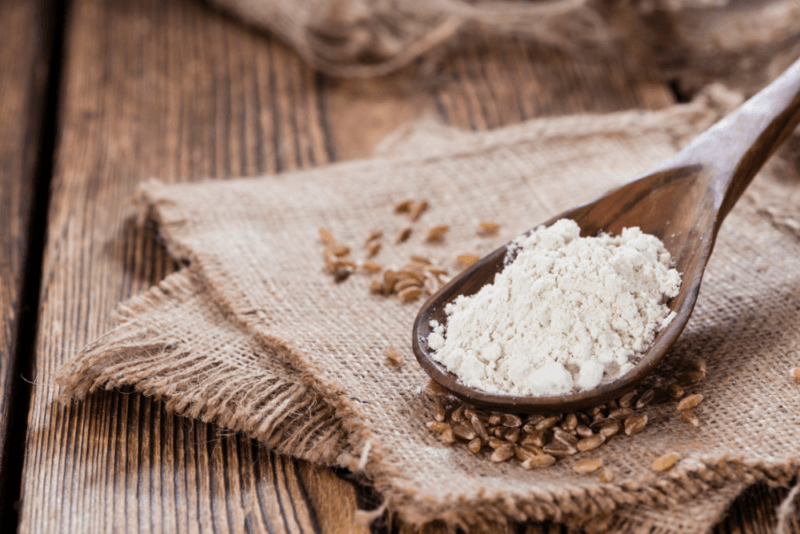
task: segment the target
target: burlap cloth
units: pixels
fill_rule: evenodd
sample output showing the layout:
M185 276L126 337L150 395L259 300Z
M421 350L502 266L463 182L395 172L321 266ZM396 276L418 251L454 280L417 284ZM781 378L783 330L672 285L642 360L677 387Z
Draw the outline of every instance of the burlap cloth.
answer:
M358 0L208 0L215 5L251 25L268 31L293 47L311 66L337 76L374 76L394 71L420 58L428 65L459 47L459 36L473 35L522 38L572 53L576 59L595 59L603 55L628 55L631 65L646 66L650 73L676 85L684 95L692 95L711 82L718 81L751 95L787 68L800 54L800 0Z
M787 484L800 467L800 390L787 371L800 363L800 257L797 162L792 153L765 168L724 223L690 324L657 372L668 378L687 361L700 357L708 361L707 379L688 390L704 395L698 429L684 423L672 402L647 407L650 423L640 435L614 438L601 449L559 462L550 468L526 472L515 463L493 464L459 446L446 446L424 425L434 417L423 374L410 349L411 326L420 304L369 294L367 276L355 274L339 285L324 271L318 229L324 226L359 255L366 231L379 227L389 237L408 220L392 213L391 205L404 198L427 198L430 204L407 242L396 246L387 237L377 261L399 267L415 252L456 270L453 258L464 251L484 254L541 221L629 179L667 157L730 109L731 95L716 89L688 104L661 111L541 119L485 133L464 133L438 127L408 128L385 143L378 157L284 175L183 185L144 184L142 196L172 255L190 265L120 308L120 324L69 361L57 374L65 396L80 398L94 390L128 385L164 400L170 410L246 434L277 451L317 463L347 467L370 481L400 519L416 524L439 519L451 525L476 526L534 519L579 522L592 529L657 529L664 532L708 531L724 514L733 497L754 481ZM618 474L611 484L571 472L575 459L597 455ZM678 465L664 474L650 470L653 456L674 451L680 454ZM450 224L451 230L442 244L425 244L422 229L435 224ZM500 222L500 234L489 237L475 235L479 218ZM406 362L398 368L386 362L385 351L390 346L401 350Z

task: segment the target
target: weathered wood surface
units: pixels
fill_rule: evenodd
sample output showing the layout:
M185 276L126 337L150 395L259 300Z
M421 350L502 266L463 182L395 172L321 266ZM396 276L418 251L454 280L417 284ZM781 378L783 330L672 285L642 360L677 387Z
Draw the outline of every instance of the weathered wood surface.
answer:
M19 349L25 264L28 250L30 220L32 215L37 158L40 144L40 130L47 72L47 43L40 30L43 24L42 2L25 0L0 0L0 482L5 480L9 462L18 462L21 450L18 442L8 443L9 426L13 416L24 418L24 403L15 402L14 394L19 384L16 356ZM0 490L0 504L5 497ZM14 409L22 404L21 412ZM0 521L3 509L0 505Z
M452 59L442 71L411 70L379 81L333 81L311 71L287 48L189 0L74 0L68 14L59 118L60 131L49 216L35 357L37 373L29 417L21 515L21 532L352 532L367 532L352 521L357 508L370 504L363 491L330 470L275 456L250 441L211 426L171 415L157 402L129 392L101 393L79 404L58 405L51 377L58 365L113 324L111 314L119 302L149 287L175 269L152 229L140 230L130 222L136 184L152 176L168 182L281 172L367 155L382 135L425 112L437 115L450 123L469 128L489 128L541 115L670 105L673 99L665 87L645 79L616 64L587 65L512 40L472 46L467 57ZM549 532L559 528L531 525L528 532Z

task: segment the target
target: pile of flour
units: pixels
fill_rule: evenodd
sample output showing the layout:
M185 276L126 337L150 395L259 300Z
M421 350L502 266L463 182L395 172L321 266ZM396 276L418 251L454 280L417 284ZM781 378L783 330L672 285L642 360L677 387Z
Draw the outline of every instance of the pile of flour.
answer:
M458 376L463 384L494 393L542 396L562 395L590 389L626 373L649 346L658 331L670 322L675 315L665 303L678 294L681 281L679 272L669 267L670 255L660 240L635 228L624 228L621 235L580 238L580 228L574 221L563 219L548 227L539 227L529 235L518 238L512 245L519 253L494 280L474 295L460 297L446 307L447 326L431 321L433 331L427 339L434 358Z

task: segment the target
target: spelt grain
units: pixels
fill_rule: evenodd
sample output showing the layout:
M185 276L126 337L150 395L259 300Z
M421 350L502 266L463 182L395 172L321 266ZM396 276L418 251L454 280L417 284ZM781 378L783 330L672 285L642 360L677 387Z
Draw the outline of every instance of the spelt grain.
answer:
M593 450L601 446L605 441L605 436L601 433L583 439L576 443L576 447L579 451L583 452Z
M631 407L633 405L635 396L636 396L637 392L636 390L633 390L620 397L618 403L620 407L627 408Z
M666 471L673 467L679 458L678 454L674 453L669 453L658 458L653 461L652 468L654 470L660 472Z
M594 472L601 468L603 464L602 459L596 458L587 458L578 461L573 465L572 469L575 473L580 474L589 474Z
M682 383L687 384L692 384L701 381L705 377L705 373L701 371L682 371L675 375L677 380Z
M641 409L652 401L655 397L655 392L653 389L649 389L642 393L641 397L637 400L635 405L636 409Z
M467 266L472 266L480 260L480 257L475 254L466 253L460 255L456 257L458 262Z
M578 427L578 421L577 416L573 413L571 413L566 416L564 423L561 426L565 431L574 430Z
M365 261L361 263L361 268L365 271L371 273L381 273L382 269L381 265L375 262L371 261Z
M548 454L541 454L529 459L525 460L521 466L525 469L535 469L553 466L557 461L555 457Z
M370 257L374 257L380 251L381 247L381 243L379 242L375 242L370 244L366 247L367 251L367 256Z
M438 398L434 398L434 416L435 420L441 422L445 421L446 417L446 410L443 404Z
M699 394L694 394L686 397L681 400L677 405L678 411L682 411L689 410L694 408L702 402L703 396Z
M386 351L386 358L390 364L398 366L402 365L403 361L403 357L399 350L393 347L389 347Z
M413 201L414 200L408 199L399 202L395 204L393 208L394 212L398 214L408 212Z
M397 231L395 242L397 244L405 242L411 235L412 229L410 226L405 226Z
M800 368L794 368L790 370L790 375L796 382L800 382Z
M514 428L520 427L522 425L522 421L520 417L516 415L512 414L502 414L500 424L507 427Z
M319 234L321 239L324 243L329 244L335 243L335 239L331 232L324 228L320 228L319 230Z
M331 245L325 248L325 252L329 253L337 257L347 256L350 252L350 248L345 245Z
M480 232L487 234L492 234L498 232L500 228L500 224L490 221L480 221L478 225Z
M630 418L634 414L633 410L629 408L616 408L609 413L609 418L620 420L624 420Z
M497 463L504 462L511 458L511 457L515 455L515 449L514 445L506 444L496 449L491 456L491 461Z
M411 300L415 299L420 296L422 292L420 288L416 287L409 287L398 293L400 297L405 300Z
M695 427L699 427L700 423L698 416L691 409L687 409L680 412L683 420L688 424Z
M465 413L465 407L466 406L462 405L452 411L451 415L451 419L456 422L461 422L466 420Z
M648 421L647 415L641 414L637 414L625 420L625 434L629 436L635 435L642 431L645 427Z
M468 449L474 454L475 454L479 453L481 449L483 444L481 438L477 437L470 441L468 445Z
M578 435L584 438L589 437L593 435L593 431L588 427L584 425L579 425L576 427L576 431Z
M428 229L425 236L426 241L432 241L441 240L449 230L449 225L438 225Z
M535 430L545 430L550 428L560 421L560 417L556 416L551 416L542 420L535 425Z
M456 439L452 428L449 428L441 433L440 438L441 441L446 444L451 444L455 443Z
M370 243L371 242L382 237L383 235L383 230L373 229L371 230L370 230L366 237L365 241L365 245L369 245Z
M517 443L520 437L520 428L510 428L505 432L504 437L506 440L512 443Z
M411 204L409 208L409 216L412 221L416 221L420 216L428 207L428 200L420 200Z
M599 482L608 483L613 482L614 478L615 478L612 470L605 466L598 475Z
M432 421L425 424L430 428L430 429L438 433L440 433L451 427L448 423L444 422L436 421Z
M598 433L602 435L607 439L617 434L621 427L621 423L616 420L609 420L600 427Z
M453 431L456 436L460 438L468 441L474 439L477 435L474 429L470 423L464 421L453 426Z

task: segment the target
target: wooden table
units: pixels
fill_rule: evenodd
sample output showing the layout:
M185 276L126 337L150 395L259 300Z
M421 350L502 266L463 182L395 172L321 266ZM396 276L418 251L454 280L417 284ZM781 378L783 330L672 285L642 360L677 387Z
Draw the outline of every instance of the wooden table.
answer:
M369 81L335 80L310 70L289 48L192 0L73 0L65 6L57 0L0 0L0 237L0 436L1 524L9 530L17 523L21 532L351 532L354 510L375 507L375 497L343 473L283 458L238 435L167 413L160 403L129 391L95 394L84 402L65 406L53 401L58 392L50 377L61 363L113 324L111 314L119 302L146 289L175 269L152 227L142 230L130 222L135 185L150 176L169 182L284 172L368 155L378 140L399 125L427 113L465 129L487 129L540 116L669 106L675 100L668 87L620 60L590 64L520 41L483 38L462 43L464 52L447 58L442 68L414 67L392 76ZM757 486L740 498L720 532L767 532L784 491ZM562 531L558 525L524 525L519 532ZM391 531L412 532L410 527L395 524ZM389 532L387 525L375 525L372 531Z

